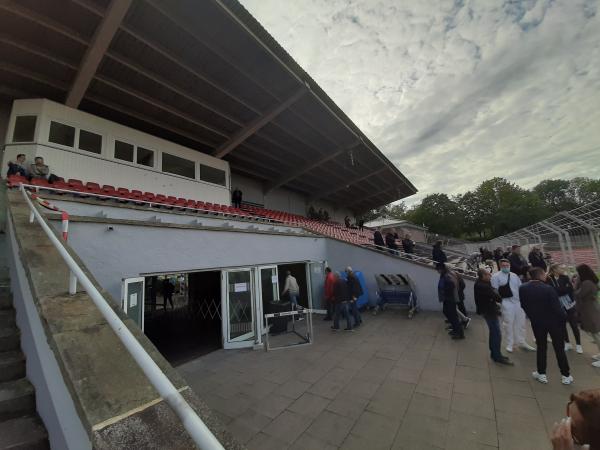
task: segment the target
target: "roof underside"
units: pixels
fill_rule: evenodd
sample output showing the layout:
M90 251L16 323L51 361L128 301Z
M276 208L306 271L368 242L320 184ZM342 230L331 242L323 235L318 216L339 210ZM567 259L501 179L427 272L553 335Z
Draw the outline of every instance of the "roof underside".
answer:
M362 211L414 194L417 190L371 142L241 5L234 0L134 0L115 24L109 0L20 0L0 3L0 94L14 98L44 97L63 103L85 76L91 64L90 80L74 107L227 160L235 172L263 180L266 191L281 186L307 195L313 199L323 198L339 205ZM110 29L112 19L115 27L107 49L99 55L97 67L91 62L102 38L101 30Z

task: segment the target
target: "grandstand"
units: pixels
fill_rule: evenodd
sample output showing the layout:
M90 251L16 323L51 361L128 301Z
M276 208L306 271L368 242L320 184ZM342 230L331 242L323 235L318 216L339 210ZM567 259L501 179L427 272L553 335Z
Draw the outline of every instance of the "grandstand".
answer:
M287 270L299 280L303 307L321 309L325 265L340 270L350 264L364 273L371 305L377 300L376 273L408 273L416 284L421 308L438 310L436 276L427 246L416 256L374 247L371 229L346 228L342 219L414 194L416 188L249 14L234 0L160 2L152 0L67 0L55 2L25 1L0 3L0 135L3 139L1 205L3 254L0 319L0 381L8 383L0 399L0 429L20 443L57 448L147 448L161 445L183 448L216 439L226 448L242 448L172 366L218 349L262 348L268 329L262 317L278 302ZM29 163L42 156L54 181L7 174L8 164L22 154ZM309 207L328 211L330 221L307 218ZM241 207L233 207L230 193L238 187L244 194ZM172 303L168 304L165 285L177 282ZM468 275L472 275L458 255L452 259Z

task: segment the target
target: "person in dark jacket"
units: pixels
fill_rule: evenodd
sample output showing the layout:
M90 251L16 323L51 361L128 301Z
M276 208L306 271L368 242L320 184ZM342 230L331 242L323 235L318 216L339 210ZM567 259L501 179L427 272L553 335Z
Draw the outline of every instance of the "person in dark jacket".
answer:
M486 269L480 268L477 273L478 278L474 285L474 296L477 314L483 316L489 329L489 346L491 359L500 364L509 365L513 365L509 358L501 354L501 342L502 338L499 317L501 314L501 304L502 300L499 294L493 288L490 281L492 276Z
M16 158L15 162L8 162L8 166L7 177L13 175L19 175L24 177L28 177L29 173L26 164L26 154L18 154Z
M407 233L402 241L402 246L405 253L409 254L413 254L414 252L414 248L415 244L413 240L411 239L411 235Z
M516 274L520 277L523 282L526 277L528 272L529 266L528 262L521 254L521 249L519 245L513 245L511 249L511 253L508 258L510 265L510 271Z
M340 316L343 316L346 320L347 325L345 329L347 331L353 331L351 321L349 310L350 295L347 282L340 277L339 273L335 273L334 294L334 298L333 300L335 305L332 330L336 331L339 330L339 324Z
M466 297L464 292L466 288L466 285L461 275L454 271L450 270L448 272L452 275L456 282L458 299L457 302L458 315L464 329L467 329L471 321L468 315L464 301Z
M432 249L432 260L439 264L442 264L447 262L447 257L445 253L442 249L442 241L438 240L434 245Z
M242 191L238 188L236 187L232 193L232 206L236 208L240 208L241 207L242 199L242 195L243 197Z
M545 283L546 277L545 271L537 266L529 270L530 281L522 284L518 291L522 308L530 319L537 346L537 370L531 374L537 381L544 384L549 383L546 375L547 357L547 339L550 335L562 378L562 384L568 385L573 383L573 378L570 374L570 370L564 347L564 331L566 315L554 288Z
M500 260L503 259L503 251L501 247L497 247L494 251L493 254L493 258L496 263L498 271L499 269L500 271Z
M385 243L380 228L377 228L373 235L374 241L374 245L382 247L385 247Z
M388 248L392 254L396 253L396 252L398 248L396 241L395 234L394 230L389 230L386 234L385 239L385 243Z
M543 269L545 272L547 269L547 265L545 261L542 253L539 248L534 246L530 252L528 256L528 258L529 262L532 267L539 267Z
M565 273L565 268L559 264L552 264L548 273L547 283L554 288L558 296L562 306L566 313L567 321L571 328L576 341L576 350L579 354L583 353L583 349L581 343L580 331L578 325L577 312L575 306L575 301L573 296L574 288L569 278ZM565 351L572 349L569 339L568 331L565 323L564 333L565 337Z
M349 309L350 314L354 317L354 328L358 327L362 324L362 319L358 307L357 302L359 297L363 295L363 291L359 281L352 269L349 265L346 270L348 288L350 296Z
M464 339L464 331L457 312L458 290L457 281L449 271L444 263L437 263L436 269L440 275L440 278L438 282L438 299L443 305L443 312L446 318L449 322L452 328L450 332L452 339Z

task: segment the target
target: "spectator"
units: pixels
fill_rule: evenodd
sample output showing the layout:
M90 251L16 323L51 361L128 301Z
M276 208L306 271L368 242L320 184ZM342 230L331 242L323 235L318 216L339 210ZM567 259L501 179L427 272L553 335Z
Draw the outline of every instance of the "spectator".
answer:
M339 322L340 316L343 316L346 320L347 325L345 329L347 331L353 331L350 316L348 305L350 299L350 295L347 282L340 277L337 272L335 275L334 293L335 311L334 313L332 330L336 331L339 330Z
M333 320L332 319L334 311L334 295L335 275L329 267L326 267L325 272L326 274L324 286L325 294L324 294L326 310L327 312L324 320L327 321Z
M592 337L600 352L600 309L598 306L598 278L590 267L584 263L576 267L577 274L574 285L574 293L577 311L580 321L581 329L585 331ZM595 367L600 368L600 353L592 358L596 360L591 364Z
M525 314L520 304L519 291L521 282L518 276L510 271L510 262L505 259L500 259L500 270L494 274L491 279L492 287L497 290L502 299L502 313L503 323L506 339L506 351L512 354L515 341L522 349L535 352L535 348L528 344L525 339L525 327L526 319Z
M566 408L567 418L562 419L560 423L555 423L553 428L551 440L553 445L553 450L575 450L576 446L590 450L600 450L600 389L592 389L571 394Z
M350 228L351 226L351 221L349 217L349 216L346 215L344 219L344 223L346 228Z
M175 288L174 284L173 284L169 278L170 277L165 277L162 284L164 304L164 308L166 311L167 307L167 302L169 302L171 306L172 309L174 309L173 299L173 295Z
M242 192L237 186L232 193L232 203L233 207L238 208L242 207L241 206L242 200L242 196L243 196Z
M364 230L364 219L361 217L357 219L357 226L360 232Z
M32 179L43 179L47 180L49 177L49 167L44 164L44 159L41 157L36 157L34 160L34 164L30 164L30 175Z
M299 286L296 279L289 270L286 273L286 278L284 288L281 294L282 297L287 291L289 300L293 309L299 309Z
M360 326L362 322L362 319L357 305L357 301L359 297L363 295L363 291L358 278L357 278L352 269L349 265L346 270L348 288L350 297L349 305L349 313L353 316L354 320L354 329Z
M576 350L579 354L584 353L581 344L580 333L577 322L577 313L573 296L573 286L569 278L565 273L565 267L558 264L552 264L546 282L554 288L558 296L562 306L566 313L567 321L571 327L576 341ZM567 328L565 323L564 333L565 337L565 351L571 350L572 346L570 342Z
M465 298L464 292L466 288L466 285L462 277L456 272L449 269L447 270L455 280L457 289L457 293L458 297L457 304L458 314L464 329L467 329L471 321L471 320L468 316L464 302Z
M8 165L7 177L13 175L19 175L25 177L29 177L29 173L26 167L26 156L23 154L18 154L15 162L9 162Z
M439 240L434 244L432 251L432 260L439 264L443 264L447 262L447 257L445 253L442 249L442 242L443 241Z
M513 365L509 358L501 354L501 332L499 318L501 314L501 304L502 300L499 294L493 288L491 284L491 274L485 269L479 269L477 273L478 278L474 285L474 296L477 314L482 315L485 320L489 330L489 347L491 359L500 364L509 365Z
M374 241L374 245L381 247L385 247L385 243L381 232L381 228L377 228L373 235Z
M508 259L510 263L510 271L520 277L522 280L526 278L528 271L529 266L527 261L525 259L521 254L521 249L519 245L513 245L511 249L511 253Z
M542 268L545 272L547 269L547 265L545 261L542 253L538 247L534 246L530 252L528 256L529 263L533 267L537 267Z
M308 210L308 218L313 219L315 219L317 215L317 214L313 206L311 205Z
M502 256L504 259L508 259L511 254L512 251L511 246L509 246L505 249L507 250L503 252Z
M450 324L452 328L450 332L452 339L464 339L464 331L461 323L459 320L457 312L458 292L456 279L451 275L444 263L437 263L436 269L440 275L440 278L438 284L438 299L443 305L443 313Z
M537 346L537 370L532 373L533 378L544 384L548 383L546 372L547 360L547 339L550 334L556 357L562 377L562 384L568 385L573 383L573 378L570 374L570 370L564 347L564 330L566 318L566 314L554 289L546 283L546 273L540 267L534 267L529 270L531 280L523 284L519 289L519 294L522 308L530 319Z
M329 222L330 218L330 216L327 210L324 210L323 215L323 219L325 222Z
M497 247L494 251L493 254L493 258L496 263L497 269L500 270L499 260L503 259L503 252L501 247Z
M408 254L414 254L414 248L415 242L411 239L411 235L407 233L402 241L402 243L403 251Z
M395 230L392 229L387 232L385 238L385 243L389 250L390 248L390 253L395 254L397 251L398 247L396 241L395 234Z

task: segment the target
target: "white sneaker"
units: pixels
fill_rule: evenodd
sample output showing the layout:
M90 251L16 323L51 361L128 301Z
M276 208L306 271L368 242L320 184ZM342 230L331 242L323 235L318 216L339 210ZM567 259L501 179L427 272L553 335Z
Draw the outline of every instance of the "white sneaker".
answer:
M596 361L595 360L592 364L593 367L600 368L600 360Z
M532 377L539 382L543 384L547 384L548 382L547 376L544 374L540 374L536 371L535 370L532 374Z
M513 351L513 347L511 346L507 346L506 349L507 352L512 353Z
M536 351L536 348L532 346L525 342L524 341L521 345L520 343L520 348L527 351Z
M576 345L576 351L578 354L582 354L583 353L583 349L581 345Z
M571 350L573 347L572 348L572 344L568 343L565 343L564 350L567 351Z
M561 381L563 385L569 385L573 383L574 381L573 377L571 375L567 377L563 376Z
M599 354L592 356L592 359L598 361L600 360L600 354Z

